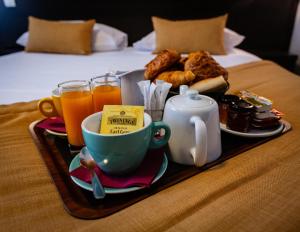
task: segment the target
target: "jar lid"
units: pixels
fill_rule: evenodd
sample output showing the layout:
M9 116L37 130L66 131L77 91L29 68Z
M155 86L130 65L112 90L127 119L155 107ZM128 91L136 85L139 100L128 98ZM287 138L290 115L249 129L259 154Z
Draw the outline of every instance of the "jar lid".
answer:
M230 108L230 109L238 112L245 113L250 113L254 110L254 106L251 104L243 100L238 100L240 101L232 102L231 101Z
M224 95L222 95L219 100L221 103L227 103L236 102L240 100L240 97L236 95L228 94Z

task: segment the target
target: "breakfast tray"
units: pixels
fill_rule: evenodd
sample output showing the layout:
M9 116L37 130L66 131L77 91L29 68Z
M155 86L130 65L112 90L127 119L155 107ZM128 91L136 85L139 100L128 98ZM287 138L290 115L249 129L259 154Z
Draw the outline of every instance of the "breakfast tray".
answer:
M222 155L215 161L198 168L191 166L177 164L169 161L167 170L162 177L150 187L127 193L117 194L107 194L105 198L101 200L96 200L93 196L92 192L83 189L76 185L71 179L69 173L69 165L75 155L70 153L66 137L57 136L50 134L45 130L37 127L39 121L35 121L30 125L29 129L35 143L43 159L62 199L64 207L69 214L75 217L83 219L95 219L104 217L112 214L154 194L160 191L184 180L205 170L223 162L243 152L281 135L291 129L290 123L283 121L285 127L282 132L274 136L265 138L251 138L239 137L223 132L221 133L222 145ZM168 154L167 147L165 152Z

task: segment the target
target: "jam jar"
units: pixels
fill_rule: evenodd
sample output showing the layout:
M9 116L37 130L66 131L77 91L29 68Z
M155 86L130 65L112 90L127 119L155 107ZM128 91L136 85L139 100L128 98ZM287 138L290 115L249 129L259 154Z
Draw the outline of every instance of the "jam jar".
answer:
M240 100L236 102L232 102L229 106L228 116L227 123L227 128L237 131L242 132L248 132L251 120L252 113L254 112L254 106L251 104L243 100Z
M218 99L219 110L220 122L224 124L227 124L228 113L230 104L236 102L240 100L240 98L236 95L227 94L222 96L221 96L219 100Z

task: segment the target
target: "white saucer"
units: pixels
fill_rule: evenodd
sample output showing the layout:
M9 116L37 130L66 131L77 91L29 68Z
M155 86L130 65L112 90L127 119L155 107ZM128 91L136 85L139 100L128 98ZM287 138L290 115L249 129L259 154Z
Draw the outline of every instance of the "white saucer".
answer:
M67 136L67 133L57 132L49 129L45 129L48 133L53 135L65 137Z
M220 127L222 131L239 136L246 137L258 138L261 137L268 137L281 133L284 128L284 124L281 120L280 122L279 120L280 124L278 127L269 129L256 129L252 128L247 132L241 132L233 130L226 128L226 125L222 123L220 123Z
M104 187L105 193L108 194L115 194L126 193L139 190L144 188L146 187L136 186L132 186L134 187L120 188L112 188ZM152 184L156 182L162 177L166 170L168 165L168 160L166 154L164 154L163 160L160 168L157 174L152 182ZM89 191L93 191L92 189L92 185L77 178L72 176L70 176L73 182L80 187ZM80 165L80 163L79 154L75 156L71 162L69 168L69 172L79 167Z

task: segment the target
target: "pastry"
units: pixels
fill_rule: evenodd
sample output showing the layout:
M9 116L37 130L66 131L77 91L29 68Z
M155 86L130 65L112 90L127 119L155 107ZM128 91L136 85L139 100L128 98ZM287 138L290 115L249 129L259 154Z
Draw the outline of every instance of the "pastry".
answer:
M179 61L181 57L180 54L173 50L166 49L166 50L161 51L158 55L145 66L146 68L144 75L146 80L153 80L156 76L169 68L175 64Z
M228 78L228 74L227 70L218 64L207 51L198 51L196 52L190 53L187 60L186 61L184 66L184 70L187 71L187 70L191 71L195 74L196 78L195 77L195 82L197 82L204 79L217 77L221 75L223 76L226 81Z
M194 89L201 93L214 92L222 91L227 89L229 85L227 81L222 77L224 76L217 76L219 77L211 78L207 78L205 79L192 84L190 87L190 89Z
M184 70L185 63L188 58L189 57L185 56L183 58L182 56L175 66L177 67L177 70L185 71Z
M188 85L195 79L195 75L190 71L166 71L164 72L163 72L157 76L156 80L163 80L172 84L172 89L177 88L181 85Z

